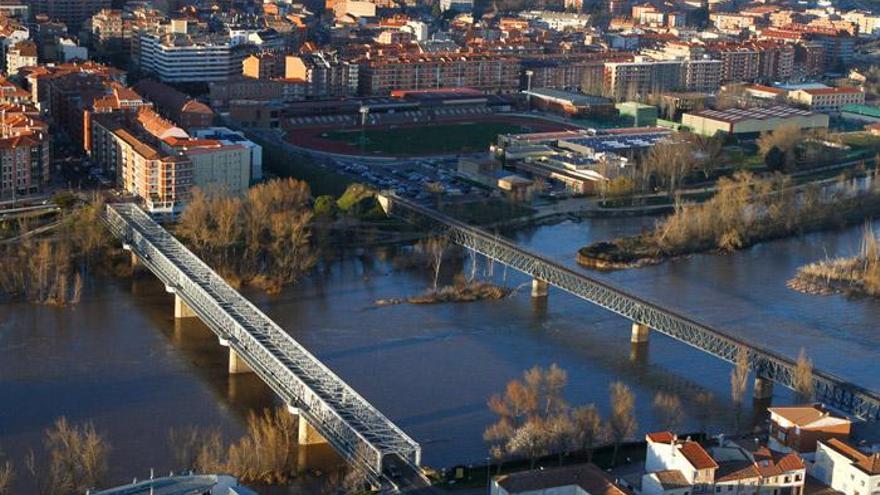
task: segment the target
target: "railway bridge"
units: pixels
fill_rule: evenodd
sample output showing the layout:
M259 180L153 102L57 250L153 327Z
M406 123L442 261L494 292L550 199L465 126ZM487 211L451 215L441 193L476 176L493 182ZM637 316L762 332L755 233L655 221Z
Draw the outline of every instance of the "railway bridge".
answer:
M378 199L386 213L427 229L442 233L453 242L532 277L532 297L547 297L549 286L554 286L624 317L632 321L631 341L636 343L647 342L652 329L733 364L742 350L747 352L750 367L755 373L754 395L756 399L766 399L772 396L774 382L794 390L796 362L790 358L742 340L728 333L638 297L608 283L571 269L528 250L508 240L391 193L381 193ZM818 369L813 369L815 399L850 415L868 421L880 421L880 394Z
M167 291L175 296L174 313L176 318L200 318L217 336L221 345L229 348L229 373L254 372L285 402L291 412L299 415L299 444L327 442L349 463L363 469L376 486L399 488L385 473L392 466L395 473L406 469L412 484L418 485L424 480L418 467L421 461L421 447L254 305L231 287L212 269L136 205L127 203L106 205L104 220L112 232L132 254L132 260L145 266L165 284Z

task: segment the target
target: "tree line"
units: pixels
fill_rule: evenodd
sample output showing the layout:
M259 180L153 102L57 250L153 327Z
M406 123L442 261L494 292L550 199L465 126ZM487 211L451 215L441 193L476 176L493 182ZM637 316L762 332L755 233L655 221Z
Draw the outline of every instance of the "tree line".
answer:
M181 216L175 231L195 253L234 285L253 285L276 293L284 285L296 282L316 262L316 251L311 242L310 222L313 217L308 184L292 179L278 179L254 186L242 197L232 195L223 190L211 190L193 189L191 200Z

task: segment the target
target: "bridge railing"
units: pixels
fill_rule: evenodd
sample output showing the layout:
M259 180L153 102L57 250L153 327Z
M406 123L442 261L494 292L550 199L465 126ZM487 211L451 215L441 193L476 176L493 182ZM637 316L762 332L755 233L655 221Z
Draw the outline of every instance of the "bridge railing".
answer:
M381 477L384 455L396 455L415 466L420 463L421 447L392 423L251 303L228 285L222 278L138 207L130 204L112 204L107 207L105 219L112 232L124 242L154 274L187 303L217 335L232 347L251 367L286 403L299 409L303 417L325 437L347 460L363 467L376 479Z
M421 226L440 230L453 242L600 306L729 362L734 363L742 348L748 352L750 366L757 374L794 390L797 363L789 358L732 336L720 330L699 322L619 289L610 284L546 259L508 240L403 198L384 193L380 199L388 212ZM859 418L872 421L880 420L880 394L849 382L830 373L813 369L813 379L816 399Z

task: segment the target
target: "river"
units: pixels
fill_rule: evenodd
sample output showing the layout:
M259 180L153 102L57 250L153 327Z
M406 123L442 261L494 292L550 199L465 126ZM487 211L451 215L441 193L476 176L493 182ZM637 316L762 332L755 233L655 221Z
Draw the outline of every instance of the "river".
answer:
M568 399L575 404L591 402L607 413L608 383L621 379L635 391L640 432L661 428L651 403L657 390L678 394L686 412L684 429L694 431L707 422L712 432L730 428L734 420L729 408L728 365L682 344L655 334L647 347L629 344L629 321L554 289L545 305L533 303L526 286L509 299L465 304L373 306L374 300L418 294L431 283L426 271L393 269L394 249L384 248L346 255L320 265L315 273L276 297L253 292L247 295L296 338L423 446L424 463L440 467L486 459L482 430L493 420L485 405L487 398L528 367L556 362L569 373ZM28 449L40 446L42 431L62 414L74 421L91 420L112 442L110 481L119 482L147 474L151 467L162 473L174 468L167 441L169 429L197 425L220 429L229 439L242 433L246 411L272 406L273 394L253 376L226 376L226 357L213 336L196 322L174 323L171 297L150 274L134 279L98 279L91 283L82 302L74 308L48 308L19 303L0 305L0 449L19 466ZM597 275L639 295L673 307L699 319L729 330L747 340L795 357L802 346L817 366L874 389L880 389L879 331L880 301L803 295L784 287L799 265L827 256L848 255L858 250L862 227L766 243L732 255L700 255L639 269ZM634 233L654 223L652 218L586 220L539 227L513 234L520 243L574 267L575 249L591 241ZM528 279L495 265L492 278L513 286ZM702 408L696 397L712 392L714 405ZM776 401L783 404L791 396L778 388ZM480 260L478 273L485 274L490 268Z

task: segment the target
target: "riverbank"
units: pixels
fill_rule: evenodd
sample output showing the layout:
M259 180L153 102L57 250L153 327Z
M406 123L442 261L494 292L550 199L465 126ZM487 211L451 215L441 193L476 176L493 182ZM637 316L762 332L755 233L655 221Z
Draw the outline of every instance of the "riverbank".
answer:
M758 243L816 231L837 228L859 222L880 211L880 194L873 176L857 179L841 180L822 189L817 186L792 187L788 177L759 178L743 172L732 179L720 180L717 194L704 203L687 205L679 204L673 214L661 221L650 231L609 241L595 242L578 250L576 260L582 266L593 269L610 270L634 268L661 263L668 260L695 254L711 252L730 252L747 248Z

